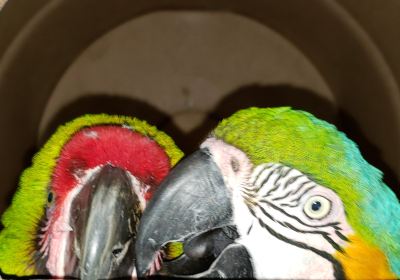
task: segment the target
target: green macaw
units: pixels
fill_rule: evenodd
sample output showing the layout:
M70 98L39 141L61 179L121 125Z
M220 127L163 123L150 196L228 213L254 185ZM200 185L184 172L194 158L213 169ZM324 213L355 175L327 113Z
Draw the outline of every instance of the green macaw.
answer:
M21 177L18 190L14 196L11 204L2 217L4 228L0 234L0 270L5 274L18 276L41 275L51 275L57 277L71 276L86 279L108 278L134 275L134 246L137 230L137 225L142 212L158 185L183 155L169 136L143 121L130 117L101 114L82 116L60 127L34 157L31 166L24 171Z
M164 181L143 215L140 225L136 246L138 277L151 274L186 275L193 277L210 277L276 279L344 279L400 279L400 205L397 197L382 180L382 173L363 159L357 146L334 126L306 112L282 108L251 108L240 111L222 121L196 152L177 165ZM191 263L208 262L208 267L193 267Z

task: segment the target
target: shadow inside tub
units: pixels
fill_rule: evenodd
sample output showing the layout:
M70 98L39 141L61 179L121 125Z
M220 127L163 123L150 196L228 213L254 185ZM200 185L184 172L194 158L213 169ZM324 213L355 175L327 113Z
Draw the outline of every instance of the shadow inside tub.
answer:
M350 115L330 101L310 90L285 84L272 85L250 84L240 87L227 94L215 107L211 109L204 122L188 133L184 133L173 121L173 117L146 102L124 96L118 96L105 93L91 93L65 106L50 122L45 131L41 144L53 133L58 126L84 114L95 113L101 113L127 115L133 116L146 121L164 131L173 138L178 146L187 154L192 153L207 136L212 129L224 118L228 117L238 110L250 107L268 107L287 106L309 112L319 118L334 124L358 145L365 159L384 173L384 182L400 197L399 183L395 173L382 159L380 149L372 144L362 132L359 125Z

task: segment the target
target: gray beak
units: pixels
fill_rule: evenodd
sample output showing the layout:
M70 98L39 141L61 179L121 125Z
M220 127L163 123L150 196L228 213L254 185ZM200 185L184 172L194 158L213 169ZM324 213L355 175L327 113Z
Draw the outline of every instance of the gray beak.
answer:
M136 233L136 229L141 213L140 206L138 198L133 190L131 182L125 171L107 164L98 173L94 174L91 179L83 188L72 204L71 224L74 234L74 244L71 244L79 263L79 270L74 273L82 279L105 279L131 276L134 266L134 257Z
M175 167L161 185L146 209L142 217L136 242L136 264L138 276L143 277L148 275L154 262L163 246L170 241L182 241L187 244L197 244L191 254L185 250L193 246L187 245L184 249L187 255L195 255L195 262L202 258L198 254L209 255L209 238L198 238L200 234L205 234L215 240L221 234L212 230L232 225L232 210L230 194L225 185L221 174L207 149L202 149L192 154ZM184 273L189 274L190 270ZM204 239L205 241L197 242Z

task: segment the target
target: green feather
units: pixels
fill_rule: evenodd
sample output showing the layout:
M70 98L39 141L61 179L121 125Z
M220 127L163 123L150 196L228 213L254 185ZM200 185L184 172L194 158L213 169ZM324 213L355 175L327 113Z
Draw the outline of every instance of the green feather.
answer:
M393 272L400 276L400 204L394 193L382 182L382 173L363 159L357 146L334 126L313 116L306 112L293 110L287 107L279 108L251 108L239 111L232 116L222 121L214 131L215 136L244 151L255 165L271 162L278 162L297 169L308 175L320 184L334 190L341 198L344 204L349 222L355 231L366 241L379 247L387 256Z
M169 136L143 121L131 117L100 114L98 115L86 115L78 118L58 128L44 146L34 157L32 161L32 166L26 169L21 176L18 189L13 198L11 206L6 210L2 218L4 228L0 234L0 269L3 273L20 276L31 275L35 274L35 269L33 262L34 241L36 237L38 223L44 214L47 195L47 190L58 157L63 147L67 142L75 133L84 128L96 125L109 124L121 125L126 126L154 140L163 148L170 159L171 165L174 165L182 158L183 154L176 146L173 141Z

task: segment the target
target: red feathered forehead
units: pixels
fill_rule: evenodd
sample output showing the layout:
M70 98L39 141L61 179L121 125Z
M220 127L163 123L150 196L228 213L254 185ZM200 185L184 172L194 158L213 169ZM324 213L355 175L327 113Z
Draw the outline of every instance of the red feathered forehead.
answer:
M170 169L170 162L168 157L164 150L154 141L128 128L117 126L102 125L89 128L85 128L76 133L63 148L56 165L52 182L52 188L57 197L64 197L66 193L78 183L78 178L83 176L85 171L100 165L109 164L116 166L128 171L140 181L153 188L157 186L168 173ZM152 190L148 193L150 194L155 190Z

